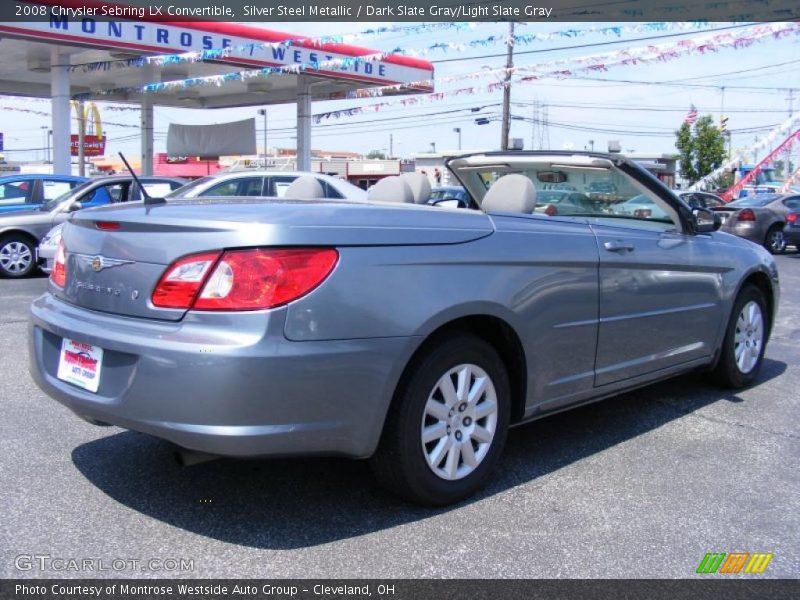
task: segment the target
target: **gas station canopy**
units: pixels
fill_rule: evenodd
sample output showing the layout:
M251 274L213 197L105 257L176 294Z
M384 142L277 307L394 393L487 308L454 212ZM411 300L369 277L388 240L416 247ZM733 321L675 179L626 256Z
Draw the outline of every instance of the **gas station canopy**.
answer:
M379 52L351 45L316 42L301 36L239 24L219 22L162 22L150 20L105 20L88 17L72 18L66 15L40 22L0 23L0 94L52 98L54 171L69 171L69 101L73 98L140 104L142 108L142 171L152 167L152 107L223 108L296 102L298 106L298 166L310 163L311 100L332 100L353 97L362 89L379 86L402 86L383 93L405 94L430 92L433 67L428 61L398 55L386 56L379 60L355 60ZM278 66L282 71L251 78L221 78L218 84L155 86L155 91L143 91L143 86L232 73ZM145 57L217 50L231 48L213 60L193 61L141 61ZM111 5L97 1L98 7ZM316 63L321 68L308 68ZM54 4L46 0L40 4Z

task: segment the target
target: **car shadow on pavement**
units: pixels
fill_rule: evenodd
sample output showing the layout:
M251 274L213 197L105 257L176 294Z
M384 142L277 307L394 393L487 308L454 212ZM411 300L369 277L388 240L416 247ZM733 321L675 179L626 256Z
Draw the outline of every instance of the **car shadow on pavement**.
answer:
M179 467L173 457L173 446L159 439L132 432L117 433L76 447L72 454L73 464L93 485L124 506L187 531L234 544L260 548L287 549L307 547L371 533L431 517L497 495L683 417L716 401L745 402L737 395L714 387L699 374L690 374L512 429L501 461L490 485L475 497L455 507L432 509L405 504L377 487L365 461L325 458L254 460L219 460L190 467ZM788 368L784 362L765 359L758 384L779 376Z

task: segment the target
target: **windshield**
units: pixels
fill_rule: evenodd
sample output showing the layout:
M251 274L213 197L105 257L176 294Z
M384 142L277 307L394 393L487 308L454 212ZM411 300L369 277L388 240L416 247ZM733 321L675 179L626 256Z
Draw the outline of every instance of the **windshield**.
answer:
M40 206L39 210L46 212L52 211L65 201L72 197L78 197L94 183L93 181L87 181L64 193L52 199L45 202Z
M481 204L503 178L508 182L501 187L504 191L493 196L494 212L505 212L501 207L506 203L515 213L519 204L507 203L504 199L511 193L532 196L533 208L530 213L539 217L572 217L587 218L606 223L624 219L627 225L658 231L678 230L681 226L680 216L670 202L612 165L592 164L583 165L571 156L559 163L560 156L510 157L507 162L500 161L481 164L478 158L473 165L469 157L451 162L459 179L472 197ZM553 189L552 185L570 185L575 191Z
M458 199L463 197L465 194L464 190L459 188L453 188L451 189L436 189L431 192L430 196L430 200L440 200L450 198L454 198Z
M561 191L543 191L539 192L537 197L539 202L548 203L557 203L565 199L568 195L568 193Z
M771 195L760 195L745 198L729 203L728 206L733 207L762 207L766 206L777 199L779 196L769 194Z
M189 183L166 195L165 198L181 198L193 196L195 191L206 184L219 178L215 176L206 176Z

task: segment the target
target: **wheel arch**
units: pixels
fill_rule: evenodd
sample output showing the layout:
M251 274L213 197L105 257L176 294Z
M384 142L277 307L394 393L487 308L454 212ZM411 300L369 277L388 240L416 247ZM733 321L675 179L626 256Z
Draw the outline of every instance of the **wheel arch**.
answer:
M516 330L506 316L500 316L497 310L467 312L455 315L449 313L449 318L441 317L430 322L419 338L420 342L414 350L402 371L395 387L392 403L396 400L399 391L409 372L430 347L445 338L460 333L469 333L475 335L488 343L497 351L506 367L511 390L511 423L522 420L525 408L527 388L527 360L521 340Z
M23 228L15 227L10 227L1 231L0 232L0 241L12 236L17 235L24 237L30 240L34 248L38 246L39 240L36 235L29 231Z
M769 273L759 269L751 272L740 281L732 300L731 305L731 312L736 300L743 289L748 285L752 285L761 291L765 297L769 314L768 325L768 337L771 333L776 313L776 296Z

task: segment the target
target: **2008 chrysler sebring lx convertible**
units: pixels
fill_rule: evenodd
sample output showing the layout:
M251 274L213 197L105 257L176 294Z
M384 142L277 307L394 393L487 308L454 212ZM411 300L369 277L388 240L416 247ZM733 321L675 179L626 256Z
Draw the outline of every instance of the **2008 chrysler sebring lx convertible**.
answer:
M115 206L76 212L64 228L48 292L32 302L30 336L32 373L40 388L90 422L115 425L164 438L189 451L232 457L326 454L369 459L380 482L406 499L427 504L449 504L473 494L497 464L509 427L695 369L705 369L722 385L741 388L758 375L779 298L778 275L772 256L756 244L718 231L719 218L709 211L690 208L648 172L615 155L521 152L469 155L451 159L447 166L469 193L470 203L446 199L428 205L429 183L415 174L381 180L364 201L325 199L316 179L302 176L280 198L210 198ZM567 185L584 191L597 182L614 184L618 198L586 204L537 204L537 193ZM614 207L637 195L647 195L660 210L617 214Z

